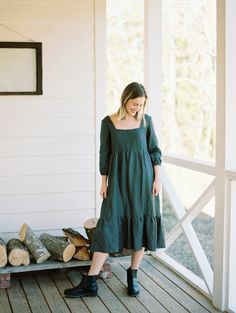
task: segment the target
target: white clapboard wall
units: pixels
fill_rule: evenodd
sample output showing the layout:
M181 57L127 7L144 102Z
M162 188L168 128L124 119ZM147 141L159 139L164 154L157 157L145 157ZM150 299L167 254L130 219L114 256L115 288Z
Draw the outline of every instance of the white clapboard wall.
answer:
M94 0L0 0L0 41L31 41L42 42L43 52L43 95L31 96L0 96L0 236L8 235L12 232L18 232L21 225L27 222L35 231L48 230L52 231L65 227L82 228L84 220L95 216L95 205L96 199L95 190L96 180L95 169L96 165L95 150L95 110L94 81L95 77L94 58Z

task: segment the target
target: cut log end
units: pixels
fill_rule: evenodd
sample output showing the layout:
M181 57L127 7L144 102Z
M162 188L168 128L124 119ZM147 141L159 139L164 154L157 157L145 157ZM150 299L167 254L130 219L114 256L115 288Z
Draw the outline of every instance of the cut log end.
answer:
M79 260L86 261L90 259L90 257L87 247L77 247L76 252L74 255L74 258Z
M93 238L94 232L96 228L98 220L98 218L92 218L84 222L84 228L86 232L88 239L89 237L89 242L91 243Z
M90 219L86 221L85 220L84 227L84 228L89 229L97 228L96 227L98 220L98 218L92 218Z
M28 249L27 249L19 239L13 238L12 239L8 241L7 245L8 259L9 262L12 266L27 265L30 263L30 257Z
M27 255L25 255L22 260L22 265L27 266L30 264L30 257Z
M6 245L3 239L1 237L0 240L0 268L5 266L6 265L8 260L7 255Z
M25 239L27 233L27 229L28 227L26 223L24 223L21 228L19 234L19 238L22 243Z
M0 246L0 268L5 266L7 263L7 256L6 249L4 247Z
M19 266L23 264L24 265L29 265L30 261L29 253L26 251L21 250L23 249L15 249L11 251L8 256L9 263L13 266Z
M66 248L63 253L63 261L66 262L70 261L74 255L76 250L75 246L73 245L75 244L69 244Z

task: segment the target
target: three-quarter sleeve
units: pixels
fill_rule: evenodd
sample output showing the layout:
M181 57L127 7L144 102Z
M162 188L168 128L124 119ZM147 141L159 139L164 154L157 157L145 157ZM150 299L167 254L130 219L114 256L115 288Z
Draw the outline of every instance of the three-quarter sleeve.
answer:
M106 120L104 118L101 123L100 138L100 151L99 156L100 156L99 160L99 164L100 174L103 175L108 175L109 166L109 162L111 147L111 140L110 135L109 126Z
M155 132L152 119L150 116L146 116L147 120L147 146L148 150L152 163L153 166L157 165L161 165L162 161L162 154L160 149L158 145L158 141Z

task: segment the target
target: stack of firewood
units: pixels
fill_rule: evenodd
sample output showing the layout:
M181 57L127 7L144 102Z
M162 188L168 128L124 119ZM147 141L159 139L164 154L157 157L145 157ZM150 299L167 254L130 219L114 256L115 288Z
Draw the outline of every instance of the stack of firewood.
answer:
M45 233L43 233L38 237L27 224L23 224L19 233L19 239L15 238L10 239L6 244L2 238L0 238L0 268L5 266L8 263L13 266L25 265L26 266L30 264L31 257L38 264L42 263L48 259L51 258L55 260L60 260L64 262L68 262L73 258L80 260L89 260L90 256L89 249L93 234L96 227L97 219L93 218L85 222L84 226L88 239L76 231L71 228L63 228L62 230L65 236L55 236Z

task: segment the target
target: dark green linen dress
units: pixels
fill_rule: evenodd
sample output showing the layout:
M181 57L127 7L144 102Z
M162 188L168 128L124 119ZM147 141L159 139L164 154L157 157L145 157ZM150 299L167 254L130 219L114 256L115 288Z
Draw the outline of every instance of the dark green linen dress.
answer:
M153 196L152 193L154 174L153 165L161 165L161 151L158 146L158 142L155 133L151 117L145 113L146 126L143 119L139 128L125 130L116 128L108 115L102 120L100 138L100 174L108 176L108 185L107 198L103 199L101 212L90 248L91 252L103 252L112 253L117 252L124 248L136 250L141 250L143 246L147 250L154 251L158 248L165 248L164 234L161 220L159 196Z

